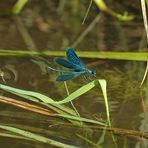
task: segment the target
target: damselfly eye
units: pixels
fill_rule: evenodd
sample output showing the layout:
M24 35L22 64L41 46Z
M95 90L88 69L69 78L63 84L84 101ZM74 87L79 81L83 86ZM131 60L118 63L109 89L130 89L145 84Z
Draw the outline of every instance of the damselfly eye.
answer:
M91 73L94 75L96 75L96 70L92 70Z

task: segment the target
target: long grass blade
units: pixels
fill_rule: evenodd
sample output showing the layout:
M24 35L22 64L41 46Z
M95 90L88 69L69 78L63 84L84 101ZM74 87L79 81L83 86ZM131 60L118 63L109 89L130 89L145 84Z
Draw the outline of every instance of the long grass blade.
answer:
M58 113L59 114L54 114L54 116L64 117L72 122L75 121L87 122L88 123L97 124L105 126L106 125L105 123L101 121L101 122L89 119L84 118L77 116L75 112L71 109L70 109L65 106L63 106L59 103L58 103L55 101L49 99L49 100L45 102L47 103L42 104L41 102L41 104L46 106L52 109ZM25 98L27 98L26 96L29 96L37 98L42 97L46 97L43 99L44 98L40 98L40 100L46 100L47 97L48 99L48 97L39 93L34 92L30 91L22 90L8 86L1 84L0 83L0 88L4 90L14 94L17 95L18 92L18 96L24 97L23 96L25 95L24 99ZM85 87L84 89L81 89L81 91L84 90L79 95L86 92L86 89L84 92ZM73 123L77 124L79 123L75 122ZM68 103L70 101L69 99Z
M77 51L77 53L79 57L88 58L92 58L105 59L122 60L126 60L143 61L148 61L148 52L111 52L105 51L107 52L90 51ZM27 51L23 50L22 51L14 50L8 50L0 49L0 55L1 57L6 56L6 57L9 56L23 57L30 56L49 56L47 57L52 56L63 56L61 57L65 56L65 51L59 51L53 50L55 51L48 51L50 50L46 51L46 50L42 52L31 51Z
M31 139L33 140L37 140L36 141L52 145L62 148L79 148L79 147L66 144L62 143L58 141L53 140L37 134L31 133L31 132L20 129L17 128L4 125L0 125L0 128L6 130L20 135Z

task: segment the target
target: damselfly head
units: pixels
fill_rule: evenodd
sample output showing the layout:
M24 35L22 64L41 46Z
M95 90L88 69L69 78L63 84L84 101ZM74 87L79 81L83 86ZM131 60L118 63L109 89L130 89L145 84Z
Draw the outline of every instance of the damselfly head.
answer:
M89 74L94 75L95 77L96 73L96 70L94 69L89 69Z

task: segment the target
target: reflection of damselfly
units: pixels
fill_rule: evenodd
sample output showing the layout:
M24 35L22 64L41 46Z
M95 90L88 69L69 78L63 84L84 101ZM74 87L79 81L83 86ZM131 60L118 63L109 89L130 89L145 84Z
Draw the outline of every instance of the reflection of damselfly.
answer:
M80 59L75 52L73 48L68 48L66 53L67 57L67 60L62 58L57 58L55 59L56 63L66 68L69 68L69 70L63 70L57 69L50 67L47 68L57 72L62 72L65 73L57 77L56 81L65 81L75 78L80 75L91 76L96 74L96 72L97 71L86 68L86 66L82 63Z

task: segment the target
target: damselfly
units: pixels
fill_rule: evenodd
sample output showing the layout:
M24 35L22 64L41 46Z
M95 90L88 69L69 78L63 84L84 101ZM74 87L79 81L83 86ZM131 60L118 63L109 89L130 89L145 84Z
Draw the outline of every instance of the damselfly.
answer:
M50 67L47 68L57 72L60 72L65 73L57 77L56 81L65 81L70 80L74 78L75 78L80 75L91 76L96 74L96 71L91 69L86 68L86 67L80 59L75 52L73 48L68 48L66 53L67 59L68 60L58 57L59 58L55 58L55 62L61 66L62 66L69 69L67 70L63 70L57 69Z

